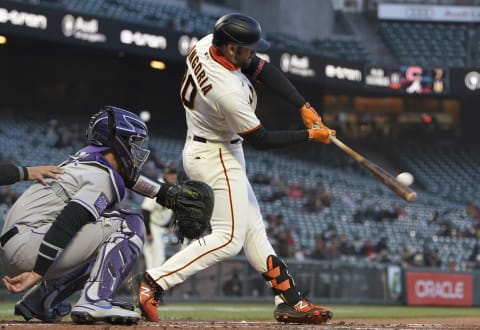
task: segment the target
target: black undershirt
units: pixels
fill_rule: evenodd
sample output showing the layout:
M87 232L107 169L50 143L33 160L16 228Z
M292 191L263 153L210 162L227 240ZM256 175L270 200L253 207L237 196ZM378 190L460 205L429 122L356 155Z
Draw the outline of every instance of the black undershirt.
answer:
M252 60L250 66L241 71L246 75L252 79L261 83L268 88L272 90L275 94L284 98L293 104L298 110L307 102L295 87L281 71L272 64L263 60L256 56Z
M309 139L308 131L304 129L304 130L275 131L267 131L262 125L259 128L246 135L241 136L256 149L261 150L276 148L287 146L298 143L306 141Z
M33 271L43 276L44 276L53 262L82 227L87 224L96 221L94 217L86 208L75 202L69 202L58 216L49 229L44 237L39 249L39 253Z
M241 71L253 80L258 81L278 95L284 98L294 105L298 110L307 102L304 98L282 72L281 72L273 65L255 56L252 60L251 65L246 69ZM308 140L308 132L306 129L300 130L276 131L267 131L262 125L259 128L249 133L241 136L256 149L261 150L282 147L306 141Z

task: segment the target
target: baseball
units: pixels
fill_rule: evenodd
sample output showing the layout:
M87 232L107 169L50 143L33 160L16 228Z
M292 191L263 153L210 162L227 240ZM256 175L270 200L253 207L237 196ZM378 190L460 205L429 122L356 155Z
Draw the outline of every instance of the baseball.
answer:
M401 183L406 186L410 186L414 181L414 178L412 174L408 172L402 172L396 176L397 181Z

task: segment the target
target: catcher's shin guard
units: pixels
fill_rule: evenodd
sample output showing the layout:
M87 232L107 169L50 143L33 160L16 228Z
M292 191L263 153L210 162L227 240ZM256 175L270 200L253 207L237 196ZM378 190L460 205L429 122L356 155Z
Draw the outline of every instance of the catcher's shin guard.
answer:
M267 257L267 267L268 271L262 274L263 278L267 281L267 283L271 288L274 294L279 297L287 304L292 306L298 302L301 298L300 294L296 289L293 279L288 272L287 268L284 262L275 255L271 255Z
M95 263L79 300L72 311L72 319L77 323L85 324L100 321L115 324L129 324L136 323L140 318L138 314L133 311L133 305L127 303L114 300L118 288L131 272L134 266L141 255L144 239L144 225L141 216L137 214L123 210L120 212L114 212L108 216L118 216L124 219L119 229L108 238L101 247L97 256Z
M61 321L63 317L69 314L71 310L71 304L64 300L83 287L90 273L93 262L88 262L59 278L48 280L44 280L33 287L24 295L22 299L15 304L14 314L23 316L26 321L36 318L49 323Z

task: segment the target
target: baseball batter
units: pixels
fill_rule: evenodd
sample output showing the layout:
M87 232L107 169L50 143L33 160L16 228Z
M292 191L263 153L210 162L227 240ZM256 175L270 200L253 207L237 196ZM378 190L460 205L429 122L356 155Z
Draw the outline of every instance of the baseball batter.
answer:
M260 24L251 17L238 14L229 14L222 17L216 22L213 33L200 40L191 50L186 59L186 70L179 95L185 108L188 131L183 152L183 166L188 177L208 183L214 190L215 204L211 221L211 234L193 242L166 261L161 267L148 270L139 284L138 302L143 315L150 321L158 321L157 305L163 292L182 282L190 276L220 261L238 254L242 248L249 262L264 278L275 294L276 307L274 315L278 321L301 323L325 323L334 315L329 308L312 304L298 292L284 262L279 259L268 240L260 209L246 173L243 146L244 140L258 149L264 149L290 145L310 140L329 143L329 135L336 132L327 128L321 121L320 117L278 69L256 56L256 51L265 51L269 45L261 36ZM297 106L308 129L283 131L266 131L255 113L257 96L251 80L258 80L278 94Z

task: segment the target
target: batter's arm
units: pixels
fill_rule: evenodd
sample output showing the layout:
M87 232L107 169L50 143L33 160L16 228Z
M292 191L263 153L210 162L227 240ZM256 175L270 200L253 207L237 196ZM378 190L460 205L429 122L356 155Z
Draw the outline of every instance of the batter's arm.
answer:
M250 66L241 71L252 80L258 81L270 89L276 94L284 98L294 105L295 107L299 109L308 102L305 99L296 88L282 72L272 64L256 56L252 60Z
M295 87L282 72L273 65L257 57L254 57L249 67L243 71L251 79L258 81L272 90L276 94L284 98L294 105L300 111L303 122L308 129L315 127L329 128L324 125L320 116L316 111L305 99Z
M238 133L242 137L256 149L261 150L276 148L290 145L309 140L309 135L308 130L296 130L274 131L267 131L264 127L260 125L256 129L252 130L247 133Z

